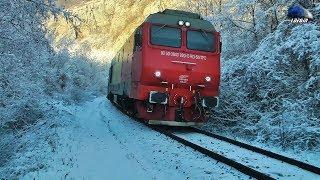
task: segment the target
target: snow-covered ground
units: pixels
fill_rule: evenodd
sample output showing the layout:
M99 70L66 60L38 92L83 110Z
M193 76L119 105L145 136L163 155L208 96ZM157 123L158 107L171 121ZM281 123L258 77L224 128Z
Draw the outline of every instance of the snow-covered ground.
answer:
M59 137L59 142L54 151L45 155L51 157L45 168L27 174L21 179L107 179L209 179L248 179L249 177L219 162L213 160L191 149L186 147L167 137L154 131L122 114L114 107L104 97L100 97L79 106L68 106L70 107L59 106L60 110L65 111L67 115L64 120L68 125L57 128L56 130Z

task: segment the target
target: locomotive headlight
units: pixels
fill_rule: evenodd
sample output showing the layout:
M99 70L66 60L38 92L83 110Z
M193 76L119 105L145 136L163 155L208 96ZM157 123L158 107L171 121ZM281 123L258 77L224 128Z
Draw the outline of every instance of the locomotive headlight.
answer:
M178 20L178 25L183 26L184 25L184 21L180 20L179 22Z
M188 27L192 26L191 25L191 23L189 22L185 22L185 26Z
M211 77L210 76L206 76L205 78L206 82L210 82L211 81Z
M154 74L157 78L161 77L161 72L159 71L155 71Z

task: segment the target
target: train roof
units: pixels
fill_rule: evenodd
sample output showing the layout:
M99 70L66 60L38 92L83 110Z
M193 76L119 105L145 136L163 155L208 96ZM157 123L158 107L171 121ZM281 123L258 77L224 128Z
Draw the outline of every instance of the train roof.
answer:
M191 27L193 27L197 29L202 29L208 31L215 31L214 27L209 21L202 19L200 15L199 14L183 11L167 9L163 11L149 15L145 22L158 23L158 24L175 25L181 20L186 22L187 21L191 23Z

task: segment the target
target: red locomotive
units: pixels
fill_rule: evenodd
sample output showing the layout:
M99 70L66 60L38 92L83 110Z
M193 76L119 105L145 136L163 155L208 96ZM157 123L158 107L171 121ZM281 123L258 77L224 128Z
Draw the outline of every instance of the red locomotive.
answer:
M182 11L172 10L163 10L165 11L150 15L135 31L128 39L124 45L112 61L109 73L109 82L108 99L117 104L124 109L142 119L150 124L158 124L174 126L201 126L207 120L207 116L210 109L218 105L218 100L220 77L220 62L221 44L220 35L209 21L204 20L197 14Z

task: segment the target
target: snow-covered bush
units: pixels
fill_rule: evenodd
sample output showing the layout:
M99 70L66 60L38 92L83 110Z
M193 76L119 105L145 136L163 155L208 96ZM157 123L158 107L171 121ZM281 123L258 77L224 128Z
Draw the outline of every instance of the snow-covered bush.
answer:
M108 64L94 62L86 57L81 55L77 56L71 56L66 52L63 51L56 55L56 56L52 62L53 66L48 73L44 77L45 84L45 88L44 90L46 94L55 98L63 101L72 103L76 102L80 102L93 95L97 95L105 93L107 88Z
M52 0L2 0L0 3L0 110L0 176L9 179L13 179L20 173L19 168L15 169L10 164L10 160L18 158L17 155L20 146L34 146L43 141L48 141L51 131L44 131L36 132L40 129L51 129L47 127L54 123L59 124L59 118L57 113L51 113L56 111L54 104L58 101L69 103L80 102L91 96L100 94L105 92L107 83L107 71L106 64L101 64L93 61L83 56L71 55L66 51L56 52L52 49L48 37L45 22L49 16L61 14L65 16L69 15L57 7ZM24 139L25 134L33 134L35 139L30 139L27 144L21 144L29 140ZM31 164L26 163L25 167L33 168ZM44 125L39 127L39 123Z
M320 69L320 28L318 24L314 23L310 23L299 25L292 24L290 21L283 21L274 32L270 34L261 42L256 50L246 55L223 61L222 68L221 97L221 103L219 108L214 112L214 116L211 122L213 128L222 129L227 129L238 135L246 135L251 138L255 137L262 142L270 142L280 145L285 148L290 147L296 147L300 149L313 149L320 146Z
M63 13L63 11L57 8L52 1L33 0L29 1L16 0L12 1L7 0L0 3L1 13L1 20L3 25L0 29L1 35L0 58L0 98L1 126L8 120L10 121L18 115L14 114L20 112L19 107L32 106L36 106L49 97L54 97L68 101L77 101L83 98L80 91L86 91L83 93L96 94L106 91L107 73L106 64L94 62L86 57L74 55L70 56L67 51L54 52L50 46L50 42L47 38L44 24L49 15L56 15L56 13ZM71 99L72 95L76 99Z
M221 32L224 44L223 49L223 57L227 59L237 56L241 56L247 53L249 53L256 49L262 39L274 31L282 20L286 18L286 13L289 6L296 1L292 0L267 1L253 0L220 0L216 1L204 0L189 2L187 8L193 11L199 12L204 18L212 22L218 31Z
M106 69L103 64L96 63L85 57L70 56L67 52L63 52L55 53L50 46L50 43L46 37L46 32L43 25L49 13L58 13L54 5L49 5L43 1L27 1L15 0L13 1L1 1L0 7L3 11L1 16L3 25L0 30L1 31L0 62L0 99L1 125L18 117L17 113L21 112L20 107L30 106L33 107L49 97L58 97L57 94L66 95L65 100L73 100L77 101L83 98L80 91L87 91L84 93L90 93L94 92L96 94L106 89ZM72 95L74 99L70 98Z

